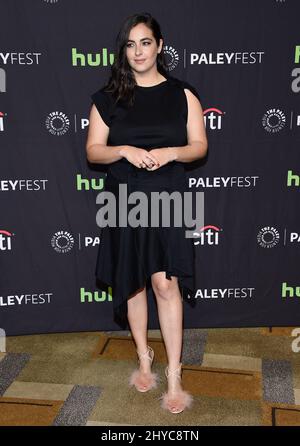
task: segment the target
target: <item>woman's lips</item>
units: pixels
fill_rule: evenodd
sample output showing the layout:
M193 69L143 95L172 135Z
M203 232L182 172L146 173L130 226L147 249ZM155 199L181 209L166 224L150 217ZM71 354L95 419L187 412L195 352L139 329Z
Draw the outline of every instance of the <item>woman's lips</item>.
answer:
M135 60L136 63L140 64L144 62L146 60L144 59L140 60Z

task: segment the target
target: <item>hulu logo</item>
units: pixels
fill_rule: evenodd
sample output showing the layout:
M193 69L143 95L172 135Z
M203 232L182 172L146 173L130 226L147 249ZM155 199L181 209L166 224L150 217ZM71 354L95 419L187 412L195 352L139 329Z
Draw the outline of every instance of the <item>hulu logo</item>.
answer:
M102 54L98 53L94 54L89 53L85 54L77 52L77 48L72 48L72 65L75 66L81 66L85 67L85 65L98 67L99 66L108 66L108 64L113 65L114 59L114 54L109 54L109 56L106 48L102 48Z
M77 174L77 178L76 176L77 182L77 190L88 190L92 189L97 190L103 189L104 185L104 180L103 178L97 179L99 180L94 179L90 179L82 178L80 174Z
M300 286L293 287L291 286L287 286L287 284L288 283L284 282L282 284L282 297L284 298L300 297Z
M295 61L293 62L298 63L300 62L300 47L298 44L295 48Z
M80 289L80 303L103 302L107 301L111 302L112 300L112 288L110 287L108 288L109 292L108 293L104 291L99 292L99 291L92 292L86 291L82 286Z
M288 187L297 186L299 187L300 185L300 176L296 174L292 174L294 173L290 170L288 172L287 181L287 185Z

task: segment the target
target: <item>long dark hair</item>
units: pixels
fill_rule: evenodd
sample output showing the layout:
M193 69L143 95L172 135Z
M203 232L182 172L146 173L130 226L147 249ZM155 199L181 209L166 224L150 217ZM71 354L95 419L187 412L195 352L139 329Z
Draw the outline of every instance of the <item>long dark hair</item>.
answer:
M123 99L129 106L133 105L134 99L134 87L136 83L126 56L126 47L131 29L139 23L144 23L152 32L158 47L161 39L163 39L160 26L156 20L152 17L150 13L145 12L131 15L124 20L117 35L115 46L115 57L113 65L111 67L111 74L107 84L104 87L105 91L111 92L115 99L115 103ZM168 76L168 71L163 48L157 56L157 68L158 72L167 78Z

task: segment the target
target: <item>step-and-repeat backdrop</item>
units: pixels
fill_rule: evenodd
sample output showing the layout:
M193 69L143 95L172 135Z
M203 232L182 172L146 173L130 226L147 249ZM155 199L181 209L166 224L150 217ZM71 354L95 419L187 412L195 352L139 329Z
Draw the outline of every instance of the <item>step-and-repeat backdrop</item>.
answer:
M104 188L105 167L88 163L85 148L91 102L90 95L107 81L114 58L114 41L124 17L140 11L150 12L161 24L165 51L170 75L187 81L196 88L201 99L209 145L208 158L191 164L187 172L190 190L204 192L205 218L203 227L197 228L195 239L197 273L195 293L184 298L184 328L218 327L295 326L300 322L300 276L299 272L300 228L300 95L300 37L299 28L300 2L296 0L193 0L180 1L32 0L10 1L1 0L0 21L0 211L0 326L8 335L75 331L120 330L112 314L113 288L100 289L94 274L97 251L101 242L96 221L96 195ZM151 287L148 291L149 311L149 328L158 328L158 321L154 295Z

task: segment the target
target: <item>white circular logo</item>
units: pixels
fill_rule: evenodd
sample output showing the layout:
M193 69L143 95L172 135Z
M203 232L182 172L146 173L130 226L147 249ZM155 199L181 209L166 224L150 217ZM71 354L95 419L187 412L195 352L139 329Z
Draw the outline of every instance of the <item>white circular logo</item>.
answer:
M64 253L68 252L73 248L74 244L74 239L72 235L69 232L65 231L59 231L54 234L54 235L51 240L51 245L55 250L56 251L60 253Z
M268 110L263 116L262 120L262 124L265 130L270 133L276 133L280 131L285 126L286 122L286 118L284 114L281 110L273 108L273 109Z
M58 136L60 136L64 134L69 130L70 122L69 118L65 114L61 112L56 111L51 113L50 113L48 117L46 119L46 127L51 134Z
M263 228L259 231L257 238L259 245L264 248L271 248L275 246L279 241L280 237L279 231L273 227L268 226Z
M179 61L179 55L177 51L176 51L174 47L165 45L163 49L165 55L171 56L170 57L170 61L168 62L167 60L167 66L169 71L172 71L178 65Z

